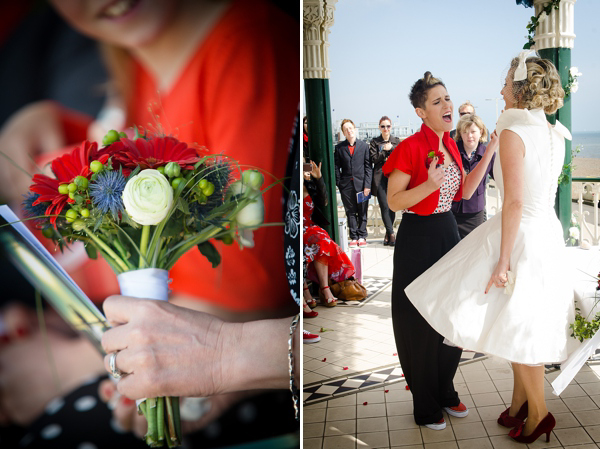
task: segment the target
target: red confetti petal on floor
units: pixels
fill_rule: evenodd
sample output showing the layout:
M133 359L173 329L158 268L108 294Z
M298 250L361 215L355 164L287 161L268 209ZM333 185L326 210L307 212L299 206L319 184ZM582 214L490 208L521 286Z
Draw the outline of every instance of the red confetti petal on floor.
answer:
M388 390L384 390L385 393L388 393L390 391Z
M404 372L403 374L402 372L401 377L405 377Z
M397 356L398 354L397 353L393 353L393 356Z
M363 402L364 407L365 406L368 405L368 402L364 401L366 402Z
M346 366L342 368L344 369L342 370L348 370L348 367Z
M326 362L326 358L324 358L323 357L322 362Z
M407 384L405 387L405 390L410 390L410 388Z

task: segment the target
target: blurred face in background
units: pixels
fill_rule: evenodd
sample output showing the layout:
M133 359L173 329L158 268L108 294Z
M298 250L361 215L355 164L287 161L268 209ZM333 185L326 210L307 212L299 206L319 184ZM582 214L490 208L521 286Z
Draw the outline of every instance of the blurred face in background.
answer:
M354 125L350 122L346 122L342 128L342 132L343 134L350 143L354 143L355 139L355 129Z
M389 140L391 132L391 122L388 120L384 120L380 122L379 126L382 136L385 140Z
M185 0L50 0L55 9L72 25L84 34L101 41L129 48L142 47L155 41L166 28L173 17L176 10Z
M470 127L466 128L461 134L461 138L463 142L465 150L467 150L467 152L471 152L476 149L480 141L482 133L481 129L474 123Z

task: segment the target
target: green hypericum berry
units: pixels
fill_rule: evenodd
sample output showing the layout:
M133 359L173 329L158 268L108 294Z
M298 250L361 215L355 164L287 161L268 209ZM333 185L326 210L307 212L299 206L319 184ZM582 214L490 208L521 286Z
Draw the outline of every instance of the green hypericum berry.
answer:
M72 183L68 184L68 191L71 192L75 192L77 189L77 185L75 183Z
M182 177L178 177L173 179L172 178L171 184L173 188L173 189L177 189L178 187L184 180Z
M181 169L179 165L175 162L169 162L165 167L165 171L166 175L170 178L175 178L179 176L181 171Z
M54 236L54 231L52 227L50 226L46 227L42 230L43 237L50 238Z
M202 204L206 203L207 199L206 195L204 193L200 192L201 193L197 193L196 196L197 201Z
M67 194L69 193L68 184L60 184L58 188L58 192L61 194Z
M74 182L79 189L82 190L83 190L87 189L88 185L88 181L86 177L82 176L77 176L74 181Z
M90 168L93 173L97 173L101 171L103 169L103 165L100 161L96 160L95 160L91 162L90 167Z
M81 219L75 219L77 220L73 221L72 226L74 231L82 231L85 226L85 221ZM69 221L68 218L67 221Z
M75 198L75 192L69 192L68 194L69 198L74 200Z
M71 223L72 222L76 219L78 215L77 211L73 209L68 209L70 210L66 211L65 216L66 220Z
M203 189L202 190L202 191L207 197L211 196L214 192L215 191L215 187L213 183L209 182L208 182L207 186Z
M232 235L231 234L227 234L222 237L222 239L223 243L227 245L231 245L232 244L234 240Z
M103 145L107 146L119 140L119 133L115 130L111 130L107 132L102 141Z
M160 166L157 168L157 172L158 171L163 175L165 175L165 168L164 166Z
M203 179L199 181L198 186L200 190L204 190L208 184L208 181L205 179Z
M80 213L82 217L87 218L90 216L90 211L88 209L84 208L80 210Z
M244 184L258 191L262 185L264 181L264 176L259 171L255 170L247 170L242 173L242 180Z

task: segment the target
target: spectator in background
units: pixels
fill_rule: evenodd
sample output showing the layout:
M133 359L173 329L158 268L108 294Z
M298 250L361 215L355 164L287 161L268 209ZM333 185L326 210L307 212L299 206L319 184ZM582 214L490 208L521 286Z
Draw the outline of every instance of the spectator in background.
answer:
M486 143L488 136L488 132L481 118L473 114L465 114L460 119L457 125L455 138L462 160L466 173L470 173L478 164L483 157L486 149ZM472 197L452 204L452 211L455 217L461 239L486 220L485 211L485 188L489 173L493 178L493 167L496 155L494 154L481 181Z
M368 201L358 203L357 194L362 192L366 198L371 192L372 170L367 143L356 139L356 131L354 123L348 119L343 119L341 129L346 139L335 146L334 156L336 183L339 189L348 221L348 225L350 240L349 246L365 246L367 235L367 215Z
M395 219L395 212L389 209L387 201L387 194L388 178L383 176L382 169L383 165L387 160L393 149L400 143L400 139L391 135L391 129L392 123L388 116L383 116L379 122L379 126L381 135L372 139L369 146L370 158L373 167L373 171L371 189L372 194L376 195L378 200L383 222L386 229L386 233L383 244L391 246L395 246L395 239L393 227Z
M459 106L458 110L459 114L459 118L467 114L475 114L475 109L471 102L468 99L467 101ZM456 129L455 129L450 132L450 137L454 139L456 138Z
M317 166L314 161L310 161L311 171L304 171L303 199L303 232L304 254L306 265L306 278L318 283L320 288L319 293L322 305L329 307L337 306L337 301L332 293L329 284L331 280L336 283L346 280L354 275L355 269L347 254L333 241L325 229L320 226L328 223L320 210L328 204L325 185L321 172L321 163ZM312 298L306 284L304 284L304 293L307 303L311 302ZM304 317L310 318L317 315L308 314L305 306Z

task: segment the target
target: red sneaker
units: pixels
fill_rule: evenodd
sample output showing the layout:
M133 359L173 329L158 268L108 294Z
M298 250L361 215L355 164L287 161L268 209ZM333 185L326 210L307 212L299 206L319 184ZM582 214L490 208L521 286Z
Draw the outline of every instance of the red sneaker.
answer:
M313 318L317 316L318 316L318 312L312 310L309 312L303 311L303 317L306 318Z
M427 424L425 424L426 427L431 429L434 430L442 430L446 428L446 423L444 419L442 418L439 422L435 423Z
M444 407L444 409L448 414L453 416L455 417L462 418L467 416L469 412L467 407L461 402L458 406L452 407Z
M366 240L364 238L360 238L358 241L358 246L363 247L361 246L366 246L367 244Z
M351 240L349 243L349 247L354 247L358 245L358 241L356 240Z
M321 337L318 335L310 333L309 331L303 330L303 343L315 343L321 340Z

